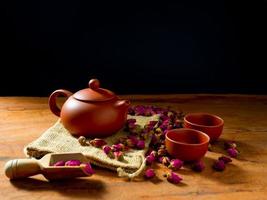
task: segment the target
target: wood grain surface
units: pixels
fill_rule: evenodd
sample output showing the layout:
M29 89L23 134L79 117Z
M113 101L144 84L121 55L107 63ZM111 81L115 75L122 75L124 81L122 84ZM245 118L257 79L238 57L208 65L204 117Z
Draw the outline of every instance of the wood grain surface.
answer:
M117 177L115 173L96 167L96 173L93 177L61 182L48 182L40 175L17 181L10 181L5 177L3 169L0 173L0 199L37 199L41 200L46 199L156 199L208 199L225 200L233 199L237 200L252 199L267 199L267 96L229 95L204 95L132 95L123 97L131 100L132 104L140 104L160 106L165 107L169 106L173 109L182 110L186 113L191 112L208 112L221 116L225 121L224 131L219 141L213 145L213 151L207 153L204 159L207 168L201 173L192 172L187 166L177 172L185 179L180 185L169 184L163 176L168 169L158 165L154 166L158 177L150 181L145 181L141 178L131 182ZM1 97L0 102L0 163L2 170L4 165L9 159L24 158L23 147L27 144L41 135L45 130L56 122L57 118L48 110L47 98L29 97ZM241 154L222 172L216 172L211 167L212 163L225 152L222 145L224 140L236 140Z

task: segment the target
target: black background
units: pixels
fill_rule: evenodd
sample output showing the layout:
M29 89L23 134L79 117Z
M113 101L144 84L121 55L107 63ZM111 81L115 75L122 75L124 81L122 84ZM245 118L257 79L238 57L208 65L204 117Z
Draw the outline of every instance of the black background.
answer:
M141 93L145 94L158 93L244 93L267 94L267 82L265 70L266 64L266 26L267 18L266 1L179 1L172 3L167 1L140 3L133 1L116 2L90 1L5 1L1 2L1 63L0 95L47 96L55 89L64 88L73 91L87 87L89 79L95 77L101 81L102 86L121 94Z

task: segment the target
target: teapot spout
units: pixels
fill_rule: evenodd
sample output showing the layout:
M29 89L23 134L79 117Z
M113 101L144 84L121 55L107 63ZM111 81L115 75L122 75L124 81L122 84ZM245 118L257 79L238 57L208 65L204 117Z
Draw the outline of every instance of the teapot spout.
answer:
M130 105L130 101L128 100L118 100L115 105L117 107L115 108L124 109L128 109L129 105Z

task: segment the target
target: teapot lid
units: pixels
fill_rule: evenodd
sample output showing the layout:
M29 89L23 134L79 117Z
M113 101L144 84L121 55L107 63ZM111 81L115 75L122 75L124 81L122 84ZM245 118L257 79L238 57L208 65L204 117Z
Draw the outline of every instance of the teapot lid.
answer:
M89 88L83 89L75 93L73 96L75 99L83 101L107 101L112 99L115 98L115 94L112 92L108 90L101 88L100 89L100 84L99 80L95 79L91 79L89 82Z

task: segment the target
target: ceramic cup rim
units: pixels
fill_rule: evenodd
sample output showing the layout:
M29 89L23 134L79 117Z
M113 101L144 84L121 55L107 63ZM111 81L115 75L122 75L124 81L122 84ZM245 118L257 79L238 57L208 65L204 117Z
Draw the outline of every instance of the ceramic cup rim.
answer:
M224 125L224 120L220 117L216 115L208 113L198 112L194 113L189 113L184 116L184 122L185 122L191 125L205 128L212 128L219 127ZM217 119L221 122L217 125L203 125L191 122L187 120L188 115L189 116L193 116L191 115L204 115L212 117Z
M187 128L177 128L179 129L174 129L168 130L165 137L166 137L166 140L168 140L173 143L180 145L189 146L201 146L210 142L210 137L205 133L201 131L193 129ZM204 135L205 136L207 140L204 142L195 144L191 144L177 141L170 138L168 135L170 132L179 132L176 134L180 134L178 133L183 131L189 131L197 133L201 135Z

